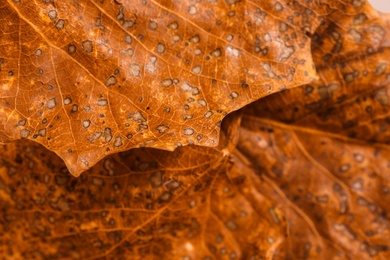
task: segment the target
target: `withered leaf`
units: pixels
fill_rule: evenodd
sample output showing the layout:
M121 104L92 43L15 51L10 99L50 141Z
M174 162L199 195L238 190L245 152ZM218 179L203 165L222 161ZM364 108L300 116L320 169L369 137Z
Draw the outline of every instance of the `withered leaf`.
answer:
M319 77L318 81L270 96L255 104L248 106L246 113L299 126L325 131L356 139L379 143L389 143L390 133L389 97L390 71L389 57L390 59L389 15L384 15L378 19L378 13L365 5L359 5L349 16L345 16L346 9L335 12L326 19L314 34L312 46L314 59ZM357 39L355 34L360 35Z
M0 160L0 247L5 258L18 259L217 259L389 259L390 213L390 159L388 131L388 42L388 17L380 16L362 1L327 1L322 7L330 12L321 18L322 24L306 36L313 39L311 48L319 78L316 82L264 98L223 119L219 147L184 146L170 152L146 147L108 156L78 178L71 176L62 160L41 146L28 140L20 140L1 147ZM113 129L105 127L91 137L109 139L121 147L125 139L116 135ZM128 114L128 119L148 127L147 115L138 110ZM181 10L195 17L203 6L198 3ZM197 140L204 138L190 124L182 128ZM189 83L181 88L185 93L198 93L202 88ZM292 7L278 2L271 5L275 13ZM93 120L86 118L78 124L86 131L93 126ZM156 32L162 23L148 19L148 28ZM91 111L94 107L77 105L72 111ZM228 100L238 100L240 92L229 92ZM21 119L15 123L21 127L29 124L28 119ZM163 133L170 129L171 125L163 125L156 130ZM178 30L180 24L172 22L167 26L172 30ZM203 38L193 35L188 42L197 43ZM56 99L44 104L47 108L57 106ZM201 115L212 117L218 111L208 110ZM21 128L25 137L32 135L30 128ZM132 27L135 21L125 19L123 26ZM106 97L98 97L99 106L104 106ZM228 5L240 7L240 2L226 1ZM118 19L126 14L119 6ZM169 87L175 82L164 81L163 87ZM93 52L89 43L83 43L83 47ZM71 96L65 103L72 104L75 97ZM131 73L141 72L134 66ZM167 50L160 46L156 53ZM192 73L203 72L194 67ZM108 85L116 81L107 78ZM45 136L46 132L39 130L38 134ZM82 163L90 161L81 156ZM103 26L103 18L96 23ZM51 12L50 18L59 18ZM152 71L153 62L147 66ZM118 5L126 1L114 1ZM250 88L244 82L241 87ZM187 121L191 118L186 112Z
M0 78L0 143L23 138L28 138L42 144L62 157L71 173L76 176L93 165L106 155L136 147L150 147L172 150L179 145L194 143L205 146L217 146L220 122L226 114L262 97L281 90L308 83L317 77L310 53L310 39L307 35L314 31L330 7L308 1L306 5L292 4L288 1L279 1L274 3L237 1L204 1L200 3L168 1L58 1L7 1L2 2L0 12L2 16L0 46L1 71ZM38 133L39 129L47 129L44 137Z
M179 147L173 152L161 151L150 148L140 148L106 158L78 178L69 175L63 162L54 154L39 145L23 140L4 145L0 169L1 205L0 227L4 240L2 244L6 256L14 259L45 258L99 259L104 258L146 259L155 258L194 259L260 259L320 259L330 257L334 259L385 259L389 257L388 238L390 234L390 223L388 218L390 189L387 176L390 158L388 147L370 146L311 130L299 129L278 123L270 123L244 115L239 136L235 137L238 149L233 149L229 138L221 138L227 144L219 149L193 146Z

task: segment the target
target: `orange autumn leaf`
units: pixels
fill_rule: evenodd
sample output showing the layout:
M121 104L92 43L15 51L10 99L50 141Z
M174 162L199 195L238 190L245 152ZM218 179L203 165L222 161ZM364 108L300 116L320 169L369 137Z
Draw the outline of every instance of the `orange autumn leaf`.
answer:
M90 1L86 7L99 7L109 13L109 6L116 6L122 23L129 25L128 13L136 13L137 22L130 35L143 34L145 38L132 38L132 45L172 37L169 32L158 38L147 30L156 31L173 15L185 24L180 23L176 31L193 35L192 28L208 28L199 33L199 48L206 49L213 44L205 35L223 42L221 34L235 32L235 46L242 52L237 65L230 59L201 67L225 72L226 77L236 77L235 71L252 65L259 78L250 83L247 74L244 88L231 89L234 83L211 87L203 82L216 80L217 84L226 80L197 74L199 92L216 101L221 113L214 110L209 122L200 116L182 121L181 126L193 129L192 123L205 127L218 115L220 120L229 112L245 106L242 110L229 114L215 130L201 136L215 140L213 146L191 137L160 135L158 141L146 144L153 116L160 116L151 105L143 125L149 126L147 131L140 130L138 144L111 149L116 139L101 143L98 149L111 148L98 156L87 144L77 147L79 152L95 156L88 167L77 168L73 175L87 171L77 178L68 173L71 163L54 148L49 141L29 135L27 139L10 142L0 148L0 255L6 259L342 259L390 259L390 253L390 158L388 128L389 43L388 16L379 14L362 0L345 1L278 1L272 2L216 1L181 3L142 2L144 6L128 5L127 1ZM270 43L275 49L269 48L266 54L274 55L272 67L280 70L295 58L313 60L315 67L308 80L295 78L286 85L287 90L278 88L281 81L289 79L264 71L264 57L256 59L256 50L262 52L267 38L262 30L270 30ZM171 104L155 97L163 92L151 82L161 76L148 77L143 74L142 82L137 85L126 78L120 88L113 84L105 92L116 100L130 84L149 91L141 94L152 103ZM67 55L68 45L64 45L67 63L74 64L73 55L83 57L79 63L90 61L96 74L90 72L87 65L82 74L99 78L110 58L101 59L95 45L99 41L90 41L95 51L88 56L80 52L80 45L75 44L74 54ZM70 2L55 3L57 13L51 24L64 38L70 32L67 26L85 24L85 17L94 16L93 8L77 17L60 16L58 10L73 10L59 7ZM276 35L284 30L286 24L289 28L286 33L295 44L302 38L306 44L299 55L295 52L289 59L274 63L281 50ZM16 121L0 130L1 141L18 139L21 131L30 127L31 122L27 120L21 125ZM120 28L123 24L108 26L103 14L93 29L86 27L73 37L83 37L85 32L110 28ZM257 6L264 11L261 26L245 19L251 17L250 6ZM64 135L73 133L66 130L66 122L61 116L52 127ZM144 55L143 72L148 66L147 48L138 48L133 51ZM82 121L77 113L78 123L86 134L94 124ZM270 93L254 94L264 84L271 84L274 88ZM81 101L83 91L73 90L69 106L81 102L73 96L76 92ZM30 36L38 33L38 20L24 25L32 27ZM166 151L155 149L173 149L169 142L179 142L190 145ZM7 14L22 17L24 9L10 9ZM32 5L23 1L6 1L3 6L14 7L21 3ZM1 73L8 73L7 59L3 57ZM107 75L93 86L104 89ZM210 28L212 17L227 14ZM161 12L152 13L161 20L150 19L154 5ZM170 72L178 71L174 61L172 67L163 67ZM149 146L120 153L116 152L138 146ZM269 18L275 19L274 26L265 27ZM48 49L63 50L56 45L46 44ZM6 105L13 96L0 97ZM59 136L57 142L66 142L65 136ZM140 114L132 113L132 118L141 119ZM39 142L56 152L52 152L35 142ZM90 115L97 112L91 104ZM53 38L59 45L61 37ZM125 96L139 95L134 91ZM159 56L156 62L166 62ZM60 19L66 21L61 29ZM279 14L287 20L278 20ZM189 40L186 50L192 46ZM85 90L85 86L75 87ZM253 36L262 33L257 39Z
M42 144L63 158L71 173L77 175L89 168L106 155L136 147L150 147L172 150L176 147L193 143L205 146L216 146L218 142L220 122L226 114L260 98L283 89L298 86L312 81L316 76L310 53L310 38L306 35L313 33L319 23L320 17L330 8L308 2L308 6L292 5L286 1L272 3L236 1L209 1L202 3L185 3L166 1L38 1L8 1L2 1L0 12L2 16L0 48L1 67L0 76L0 119L3 123L0 127L0 142L6 142L22 138L27 138Z
M389 257L388 242L390 222L386 213L389 209L388 147L374 147L316 131L310 131L276 123L271 123L244 115L242 124L230 124L240 129L240 135L235 137L237 148L226 142L217 149L194 146L180 147L173 152L161 151L150 148L137 149L107 157L78 178L70 176L64 164L57 156L38 145L22 140L8 144L2 148L6 154L1 163L1 199L3 207L0 225L3 236L3 250L9 258L99 259L103 258L144 259L162 258L179 259L259 259L285 259L289 257L300 259L385 259Z

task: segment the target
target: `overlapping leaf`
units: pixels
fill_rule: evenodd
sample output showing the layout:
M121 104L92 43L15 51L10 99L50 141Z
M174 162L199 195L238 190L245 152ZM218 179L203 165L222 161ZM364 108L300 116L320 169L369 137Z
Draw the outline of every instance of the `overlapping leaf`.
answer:
M374 10L367 8L367 4L358 4L361 1L353 1L358 5L352 11L348 11L351 15L345 16L346 10L341 9L329 15L313 36L313 56L320 79L316 82L273 95L259 103L247 108L247 113L285 122L305 127L322 130L362 140L381 143L388 143L390 139L389 133L390 114L389 106L390 68L389 64L390 52L390 42L388 32L390 27L388 14L378 17L378 13Z
M310 41L306 34L312 34L319 23L319 19L330 7L309 1L300 3L285 1L267 2L227 1L182 2L162 1L15 1L1 1L0 82L0 141L5 142L21 138L28 138L40 143L60 156L74 175L78 175L108 154L143 146L172 150L176 147L190 143L206 146L215 146L218 142L220 122L226 114L271 93L308 83L316 77L310 53Z
M0 190L2 207L0 227L3 237L1 243L5 258L13 259L37 258L66 259L101 259L105 258L142 259L233 259L326 259L385 259L389 257L388 238L390 234L389 207L389 147L373 147L312 130L293 128L287 125L265 122L261 119L244 116L236 150L231 151L231 143L220 150L193 146L181 147L172 152L144 148L108 157L77 179L70 176L61 160L42 147L23 140L3 146L7 156L2 158Z

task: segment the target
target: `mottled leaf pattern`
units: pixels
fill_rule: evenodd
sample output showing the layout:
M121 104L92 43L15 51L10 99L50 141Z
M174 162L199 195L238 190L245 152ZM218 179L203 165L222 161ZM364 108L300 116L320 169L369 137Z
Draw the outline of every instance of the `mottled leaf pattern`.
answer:
M389 17L378 13L362 0L338 1L151 1L27 1L6 0L0 4L0 34L0 142L22 139L0 146L0 256L5 259L285 259L390 259L390 228L389 65ZM38 18L30 19L32 13L39 14Z
M89 168L106 155L136 147L151 147L172 150L176 147L193 143L206 146L216 146L218 142L220 122L226 114L262 97L278 91L311 82L316 76L310 53L310 39L307 35L313 33L320 22L320 17L330 8L317 3L293 4L288 1L265 2L227 1L182 2L168 1L72 1L16 1L6 0L0 4L2 38L0 42L0 57L2 61L0 75L0 119L3 123L0 127L0 141L5 142L21 138L28 138L42 144L63 158L71 173L77 175Z

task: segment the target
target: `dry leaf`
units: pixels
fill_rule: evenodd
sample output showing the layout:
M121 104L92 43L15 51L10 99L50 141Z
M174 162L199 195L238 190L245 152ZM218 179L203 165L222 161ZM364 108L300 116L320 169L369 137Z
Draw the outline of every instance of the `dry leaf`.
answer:
M390 234L390 222L388 218L390 190L388 172L390 159L388 147L371 147L313 130L299 129L286 125L265 123L260 119L244 115L236 150L230 151L228 143L219 149L193 146L181 147L172 152L144 148L110 156L78 178L70 176L60 158L42 147L23 140L3 146L4 157L0 165L0 183L3 212L0 218L0 230L3 235L2 250L7 258L96 259L107 258L142 259L162 258L179 259L287 259L384 259L389 257L388 238Z
M27 140L21 140L4 145L1 149L0 164L0 251L5 259L281 259L390 259L390 175L390 159L388 129L389 39L387 33L389 26L388 17L380 15L361 0L320 3L314 1L264 4L267 19L282 9L284 15L295 8L308 8L298 16L287 19L302 19L300 24L321 22L321 26L299 31L312 39L311 52L319 78L316 82L272 95L245 107L242 111L233 113L224 119L218 147L201 147L193 145L178 148L172 152L146 148L135 149L106 157L78 178L71 176L62 160L42 146ZM224 13L223 8L233 8L237 13L228 19L237 19L244 14L242 7L256 5L251 2L225 1L229 4L209 2L191 4L195 9L176 3L169 6L170 11L178 7L178 19L188 19L188 27L183 33L195 26L209 26L195 14L207 6L210 15ZM248 30L237 30L241 27L252 28L240 22L235 31L242 33L241 40L252 39ZM240 107L253 99L233 99ZM210 35L224 32L227 27L219 31L212 26ZM108 92L116 98L118 89L111 87ZM210 97L222 98L208 89ZM118 8L127 1L114 1ZM248 50L248 55L253 58L246 46L241 45L240 50ZM231 86L218 87L221 93ZM108 26L102 18L98 26ZM221 99L219 106L230 105ZM93 2L90 6L99 7L101 3ZM244 64L246 60L242 55L239 64ZM279 84L278 79L272 79L272 84ZM157 29L164 22L156 21ZM165 4L152 2L161 8ZM263 77L260 66L256 71ZM209 124L199 119L198 124Z
M386 32L390 29L389 15L378 17L378 13L365 4L353 11L349 11L349 15L345 17L345 10L341 10L330 15L326 21L321 25L313 36L313 56L319 76L319 80L311 84L284 91L264 99L260 103L251 105L247 109L247 113L304 127L330 132L335 134L366 141L382 143L389 143L390 137L389 96L390 68L389 64L390 50L390 39Z
M71 173L76 176L93 165L106 155L136 147L151 147L172 150L176 147L190 143L207 146L216 146L218 142L220 122L226 114L271 93L308 83L316 77L310 53L310 39L306 34L312 34L319 23L319 15L324 14L328 8L315 3L309 3L305 6L284 1L274 3L235 1L209 1L201 3L142 1L15 1L7 0L2 3L0 13L7 14L0 26L3 36L0 42L1 75L0 118L3 123L0 127L0 142L6 142L22 138L32 139L58 154L66 163Z

